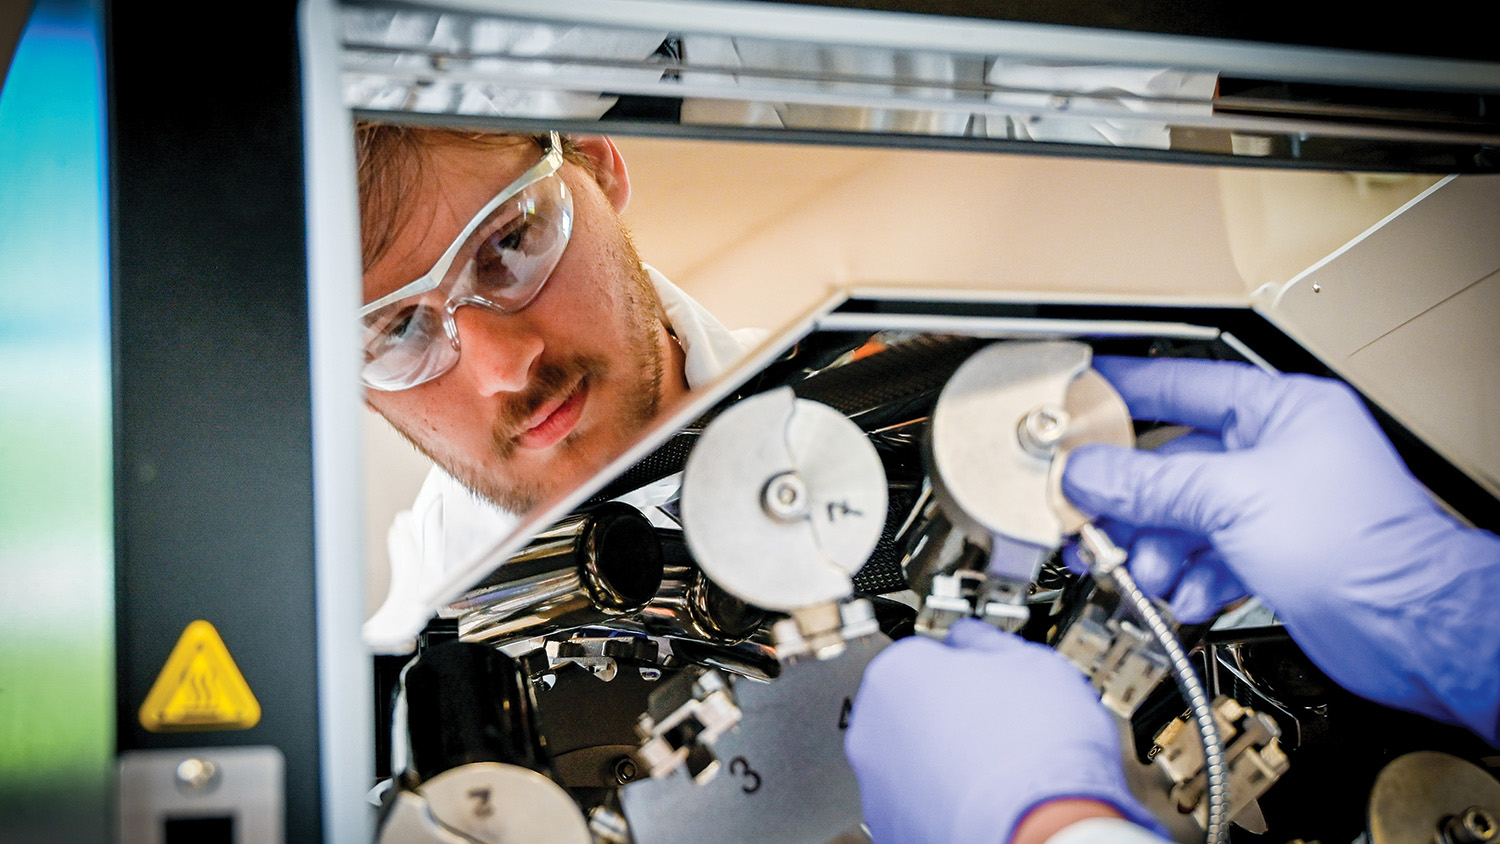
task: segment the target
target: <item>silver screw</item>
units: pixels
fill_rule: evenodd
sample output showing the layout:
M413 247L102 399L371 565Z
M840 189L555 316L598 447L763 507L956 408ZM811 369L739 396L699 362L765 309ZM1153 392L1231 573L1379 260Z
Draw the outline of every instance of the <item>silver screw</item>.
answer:
M1315 282L1311 285L1312 292L1316 293L1320 293L1322 288L1320 284Z
M196 758L189 758L179 763L175 771L175 779L178 787L185 791L192 792L203 792L212 789L217 783L219 772L216 764L207 760Z
M1070 421L1069 414L1060 408L1043 406L1032 410L1023 418L1018 430L1018 434L1022 447L1033 455L1040 457L1049 457L1066 434Z
M1463 844L1477 844L1494 840L1498 831L1495 819L1483 807L1475 806L1465 810L1458 818L1458 827L1455 831L1454 840Z
M617 759L613 767L613 774L617 782L622 785L630 782L636 779L638 775L638 770L634 761L629 756L622 756Z
M809 493L805 483L795 472L786 472L773 477L768 482L763 492L763 508L771 517L786 521L792 521L806 518L810 511Z

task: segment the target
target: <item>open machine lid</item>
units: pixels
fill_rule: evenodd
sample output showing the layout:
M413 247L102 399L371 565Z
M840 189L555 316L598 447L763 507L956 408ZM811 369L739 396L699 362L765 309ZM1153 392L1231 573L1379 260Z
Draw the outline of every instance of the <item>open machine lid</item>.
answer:
M341 5L343 73L347 103L360 115L398 121L468 125L545 121L550 128L605 128L614 131L950 148L1226 164L1443 173L1495 172L1500 125L1491 102L1500 90L1500 65L1490 50L1429 26L1369 22L1333 30L1296 18L1277 27L1220 9L1176 17L1160 3L1110 15L1084 9L1015 12L1018 19L1000 20L982 4L863 4L881 7L670 0L611 0L574 6L523 0L448 0L408 3L353 1Z

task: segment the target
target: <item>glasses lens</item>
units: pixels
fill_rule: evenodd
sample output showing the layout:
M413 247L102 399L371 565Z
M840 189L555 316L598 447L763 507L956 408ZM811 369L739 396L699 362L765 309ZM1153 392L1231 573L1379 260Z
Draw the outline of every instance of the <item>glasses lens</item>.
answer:
M459 351L447 332L450 311L462 305L475 305L508 314L526 307L538 294L566 248L571 233L573 211L571 195L562 177L553 171L496 205L471 231L457 251L448 272L435 288L395 301L363 316L365 361L362 377L366 385L383 390L402 390L443 375L457 362Z
M449 300L464 304L476 304L507 313L523 309L535 298L556 266L569 240L572 223L571 197L563 178L554 174L528 187L495 209L468 238L440 288L449 290Z
M419 297L395 302L364 317L365 331L363 381L370 386L382 390L396 390L416 385L446 372L457 359L458 353L445 335L441 299L429 302Z

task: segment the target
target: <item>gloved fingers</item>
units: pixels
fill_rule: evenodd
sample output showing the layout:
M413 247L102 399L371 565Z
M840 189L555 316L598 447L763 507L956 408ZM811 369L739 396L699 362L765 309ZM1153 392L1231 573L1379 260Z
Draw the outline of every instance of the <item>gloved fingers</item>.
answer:
M1196 359L1164 358L1153 359L1101 356L1093 359L1093 365L1117 390L1136 419L1169 422L1220 434L1238 445L1253 445L1270 417L1288 392L1295 392L1301 387L1297 382L1278 377L1247 364Z
M1187 624L1200 624L1210 619L1224 606L1249 594L1248 590L1215 552L1210 549L1195 555L1183 572L1169 603L1176 621Z
M1234 461L1242 455L1202 453L1161 454L1101 445L1083 446L1070 454L1062 472L1062 490L1067 499L1084 512L1135 525L1173 529L1209 537L1228 526L1243 510L1247 490L1235 483Z
M959 619L950 628L944 643L951 647L1002 653L1019 645L1021 640L1014 635L1000 630L991 625L977 619Z
M1194 555L1210 547L1205 539L1199 535L1173 530L1149 529L1138 532L1130 548L1129 569L1137 583L1147 594L1155 598L1162 598L1172 595Z
M1119 740L1113 723L1084 674L1054 650L968 620L955 625L956 643L977 643L980 647L960 647L912 636L887 647L867 667L844 737L844 750L859 784L865 819L875 841L926 844L1006 840L1027 807L1054 796L1083 795L1124 805L1130 798L1120 767ZM1025 731L986 729L985 724L1024 724Z
M1150 450L1154 453L1161 455L1192 453L1221 453L1226 450L1222 440L1215 435L1199 431L1190 431L1165 441L1155 448Z

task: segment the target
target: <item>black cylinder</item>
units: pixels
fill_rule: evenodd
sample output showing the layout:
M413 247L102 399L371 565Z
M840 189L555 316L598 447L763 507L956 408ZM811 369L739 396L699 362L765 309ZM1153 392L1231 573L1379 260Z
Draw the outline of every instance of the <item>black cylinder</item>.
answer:
M518 662L491 646L452 640L423 653L404 673L411 770L421 783L449 769L476 762L498 762L525 767L550 776L550 763L536 721L535 701Z

